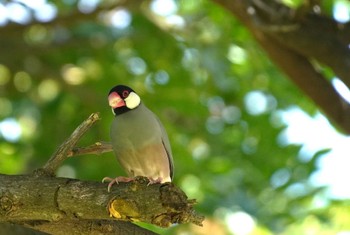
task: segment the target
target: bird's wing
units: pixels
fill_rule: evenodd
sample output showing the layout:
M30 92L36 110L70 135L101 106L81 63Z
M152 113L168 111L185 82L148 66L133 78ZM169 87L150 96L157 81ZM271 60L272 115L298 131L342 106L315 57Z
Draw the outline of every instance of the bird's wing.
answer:
M169 163L170 172L170 176L172 180L173 179L174 171L174 167L172 154L170 142L166 131L163 125L157 116L155 115L157 121L160 127L162 136L161 135L163 145L166 151Z

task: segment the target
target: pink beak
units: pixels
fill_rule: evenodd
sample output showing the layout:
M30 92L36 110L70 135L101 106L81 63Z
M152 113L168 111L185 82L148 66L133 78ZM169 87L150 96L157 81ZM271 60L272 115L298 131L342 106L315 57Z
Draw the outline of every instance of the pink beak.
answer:
M109 104L113 109L127 105L125 103L125 102L116 92L112 92L108 97Z

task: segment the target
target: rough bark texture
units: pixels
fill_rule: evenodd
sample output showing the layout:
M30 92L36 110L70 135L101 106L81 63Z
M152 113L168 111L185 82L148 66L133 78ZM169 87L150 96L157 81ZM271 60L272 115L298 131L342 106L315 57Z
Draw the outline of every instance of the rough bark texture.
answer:
M204 218L195 214L192 206L194 202L187 199L186 195L174 185L169 183L148 185L148 179L141 177L132 182L114 185L110 193L107 192L107 185L102 183L83 181L73 179L28 175L0 175L0 222L7 222L21 225L52 234L91 234L91 230L98 234L154 234L132 224L125 226L125 222L116 221L110 217L110 214L120 220L129 221L140 221L166 227L174 223L182 223L191 222L200 225Z

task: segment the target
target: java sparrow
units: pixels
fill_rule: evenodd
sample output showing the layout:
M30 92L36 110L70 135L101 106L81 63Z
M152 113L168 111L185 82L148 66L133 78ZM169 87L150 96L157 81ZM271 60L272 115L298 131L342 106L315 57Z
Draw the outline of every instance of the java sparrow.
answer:
M173 177L174 169L173 161L170 143L166 132L162 124L156 115L145 106L135 91L129 87L124 85L117 85L110 90L108 97L108 101L115 116L110 129L111 144L118 161L128 175L128 177L119 176L114 179L106 177L101 181L110 181L108 188L108 192L114 183L132 181L135 176L144 176L148 178L151 184L158 183L171 182Z

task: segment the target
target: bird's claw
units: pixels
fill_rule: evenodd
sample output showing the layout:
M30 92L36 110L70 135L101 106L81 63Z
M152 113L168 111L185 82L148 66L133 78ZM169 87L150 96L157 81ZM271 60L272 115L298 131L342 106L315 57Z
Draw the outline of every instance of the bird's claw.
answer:
M153 184L162 183L162 179L163 181L162 177L159 177L155 179L148 177L149 183L146 185L148 186Z
M102 183L107 182L109 182L108 187L108 192L110 192L110 190L113 184L119 184L119 182L129 182L134 180L134 178L130 178L121 176L115 178L105 177L102 179Z

